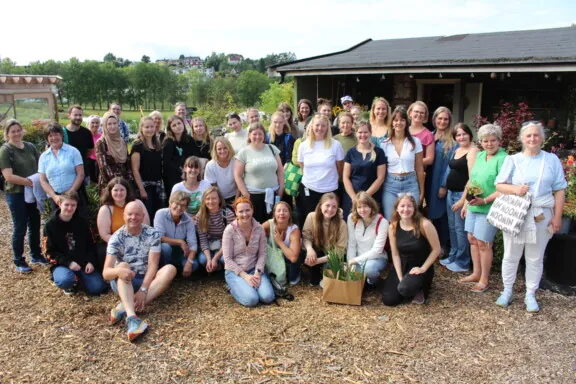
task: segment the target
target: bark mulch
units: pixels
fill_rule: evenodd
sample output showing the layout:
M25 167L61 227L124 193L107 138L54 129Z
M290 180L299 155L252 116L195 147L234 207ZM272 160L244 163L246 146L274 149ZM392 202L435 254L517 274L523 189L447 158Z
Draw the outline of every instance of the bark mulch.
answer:
M176 281L164 297L151 305L142 316L152 326L140 342L132 344L127 340L124 325L110 326L106 322L109 311L119 300L111 293L95 298L80 295L68 297L50 283L48 268L36 267L30 275L18 275L11 262L10 239L12 228L9 214L3 198L0 203L0 246L3 256L0 260L0 383L284 383L576 383L576 298L543 291L538 293L542 311L535 315L526 314L523 303L523 282L517 283L516 300L507 310L493 305L502 286L497 273L492 276L492 287L486 294L475 294L456 282L458 277L437 265L433 292L427 305L421 306L407 304L396 308L383 307L378 292L367 292L361 308L322 303L320 289L308 287L305 282L291 289L296 301L248 309L241 307L225 292L221 277L202 277L192 281Z

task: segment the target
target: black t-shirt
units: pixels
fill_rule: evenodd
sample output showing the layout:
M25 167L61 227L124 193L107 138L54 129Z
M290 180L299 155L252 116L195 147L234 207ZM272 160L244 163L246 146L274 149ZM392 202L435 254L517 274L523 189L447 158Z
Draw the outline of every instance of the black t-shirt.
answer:
M139 141L135 141L132 147L131 154L136 153L140 153L140 165L139 170L142 181L158 181L162 180L162 151L153 151L145 148L143 143Z
M210 148L210 143L203 143L202 141L196 140L192 138L191 141L190 147L192 151L192 155L200 158L211 159Z
M88 151L94 149L94 143L93 139L92 134L87 128L81 126L77 131L71 131L67 128L68 144L78 149L82 157L83 163L84 165L85 175L88 175L88 166L87 157Z

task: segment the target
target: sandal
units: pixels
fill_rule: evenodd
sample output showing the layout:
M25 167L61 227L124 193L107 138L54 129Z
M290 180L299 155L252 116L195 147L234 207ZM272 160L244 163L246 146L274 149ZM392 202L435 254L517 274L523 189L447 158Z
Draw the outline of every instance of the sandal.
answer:
M471 289L472 292L477 293L482 293L486 292L489 288L489 286L488 285L481 282L476 283Z

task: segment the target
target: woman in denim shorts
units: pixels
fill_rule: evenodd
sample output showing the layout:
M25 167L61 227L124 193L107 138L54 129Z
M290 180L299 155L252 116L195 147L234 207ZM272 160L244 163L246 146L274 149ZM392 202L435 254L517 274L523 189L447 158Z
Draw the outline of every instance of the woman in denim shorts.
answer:
M505 150L500 147L502 136L501 127L490 124L481 127L478 132L478 138L483 150L477 154L466 189L467 191L472 183L479 185L483 192L469 201L464 207L461 214L465 219L465 230L468 234L473 266L472 274L461 279L460 283L475 283L471 290L477 293L484 293L489 288L489 278L493 257L492 242L498 230L486 221L487 215L492 204L498 195L495 186L495 180L507 156Z

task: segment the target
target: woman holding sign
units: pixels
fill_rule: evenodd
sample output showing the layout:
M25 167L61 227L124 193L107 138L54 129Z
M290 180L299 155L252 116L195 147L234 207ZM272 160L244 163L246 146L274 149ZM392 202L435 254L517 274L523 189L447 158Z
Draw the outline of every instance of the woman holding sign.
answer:
M541 123L533 121L523 124L519 134L523 145L523 152L507 157L496 180L496 189L503 194L511 194L524 195L530 192L531 204L520 232L517 238L504 232L504 256L502 266L502 274L504 286L504 291L495 303L502 307L507 307L512 302L512 291L516 276L519 261L523 253L526 261L526 290L525 303L527 312L539 312L539 306L535 296L542 275L544 254L548 241L560 228L565 196L565 189L567 185L561 163L558 157L541 150L544 137L544 129Z

